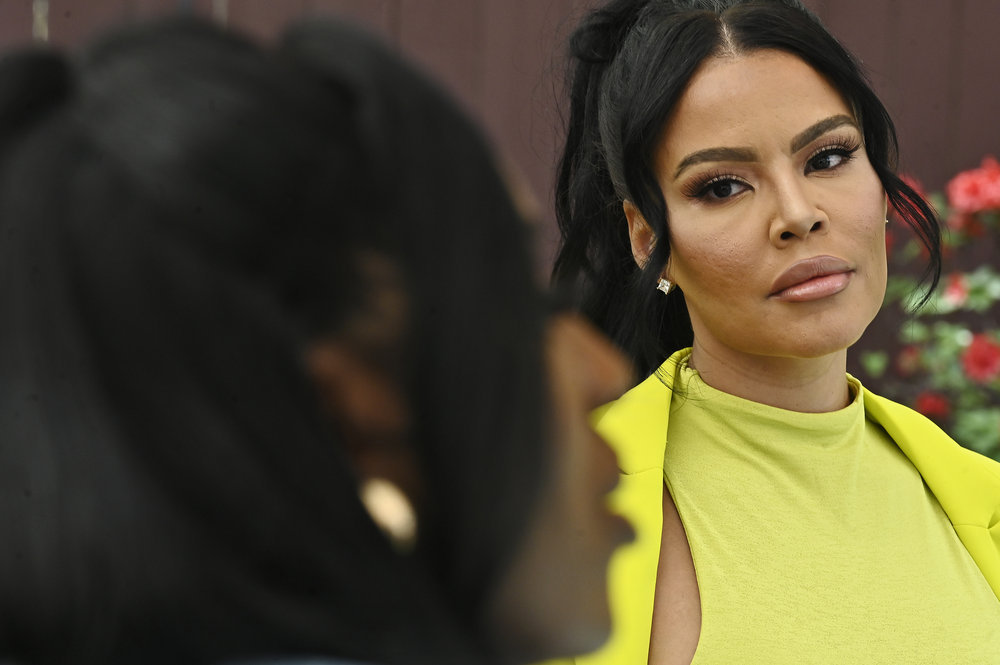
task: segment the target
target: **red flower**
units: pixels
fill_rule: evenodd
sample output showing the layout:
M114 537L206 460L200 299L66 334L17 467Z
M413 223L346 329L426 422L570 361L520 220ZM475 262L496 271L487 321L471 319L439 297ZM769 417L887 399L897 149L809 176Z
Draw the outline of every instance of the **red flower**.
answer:
M938 393L928 391L924 391L916 397L914 405L915 410L929 418L940 420L946 419L950 415L951 405L947 397Z
M968 213L974 213L986 210L1000 209L1000 164L992 156L984 158L980 168L962 172L955 176L947 185L947 194L950 206L959 214Z
M1000 345L984 334L976 334L962 355L961 359L965 373L972 380L981 383L986 383L1000 376Z
M964 275L960 273L952 273L948 278L948 282L943 294L944 301L953 307L961 307L965 302L968 296L969 291L967 282Z
M898 373L904 377L908 377L920 370L921 363L920 358L921 352L919 347L912 345L903 348L900 352L896 359L896 368Z

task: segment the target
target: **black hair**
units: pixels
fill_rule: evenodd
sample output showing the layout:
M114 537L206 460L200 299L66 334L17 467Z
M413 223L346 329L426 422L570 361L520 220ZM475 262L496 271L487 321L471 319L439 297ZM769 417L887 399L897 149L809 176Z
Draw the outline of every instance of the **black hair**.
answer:
M941 268L940 224L929 205L896 175L897 141L893 123L856 60L798 0L612 0L586 17L571 38L570 101L566 143L557 172L556 209L562 239L552 274L555 283L573 285L582 311L627 351L643 375L651 373L673 352L692 343L692 330L682 292L675 290L665 298L653 288L670 255L668 210L654 173L655 147L669 116L701 62L722 51L782 50L800 57L830 81L852 106L863 132L866 153L893 206L929 251L930 259L922 280L928 284L924 301L937 285ZM622 202L631 200L653 231L658 242L643 270L633 260Z
M0 64L0 525L0 653L21 663L206 663L267 654L314 654L389 663L468 663L493 659L481 615L536 501L547 455L541 443L545 394L541 348L545 309L533 280L527 235L483 138L444 94L370 37L337 23L307 23L291 29L270 49L195 19L173 19L112 32L73 59L50 49L9 54ZM405 335L385 362L403 387L415 420L411 438L424 486L417 551L398 556L360 504L353 466L304 366L310 343L343 330L372 299L371 257L387 263L407 301Z

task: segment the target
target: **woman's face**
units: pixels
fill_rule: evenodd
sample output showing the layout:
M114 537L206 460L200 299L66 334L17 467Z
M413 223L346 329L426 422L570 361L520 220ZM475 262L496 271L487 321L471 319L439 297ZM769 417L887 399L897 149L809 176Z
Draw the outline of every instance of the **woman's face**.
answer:
M696 348L718 357L736 361L768 357L815 358L843 351L858 339L882 304L886 281L885 227L886 195L865 153L862 134L852 111L836 89L801 59L781 51L763 50L740 56L708 59L695 74L667 124L656 154L656 169L669 214L671 257L664 273L683 290L692 322Z
M626 360L602 335L578 316L564 315L556 317L549 327L546 353L551 389L551 452L548 479L524 538L491 606L490 621L494 632L511 662L527 662L588 652L602 645L610 630L606 577L608 562L613 550L633 536L625 520L608 512L607 495L618 482L618 467L614 454L590 426L591 410L619 396L629 387L631 375Z

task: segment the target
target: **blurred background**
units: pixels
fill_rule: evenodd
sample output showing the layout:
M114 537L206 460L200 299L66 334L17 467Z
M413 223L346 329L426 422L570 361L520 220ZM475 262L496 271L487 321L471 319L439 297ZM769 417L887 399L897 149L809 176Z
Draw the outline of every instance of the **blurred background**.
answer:
M995 0L955 0L915 3L910 0L804 0L866 66L874 86L898 125L902 168L938 207L950 230L943 288L930 304L915 312L910 301L924 259L904 226L892 223L887 244L893 273L886 307L852 354L850 368L869 387L917 408L940 423L965 445L1000 458L1000 326L997 321L1000 275L993 269L1000 246L1000 165L983 159L1000 152L1000 42L995 35L1000 25L1000 3ZM504 158L523 174L525 183L540 203L540 272L547 272L556 238L552 211L552 182L561 133L562 77L566 38L593 0L0 0L0 48L42 42L74 47L106 26L177 12L193 12L269 40L290 20L311 15L340 15L374 30L442 82L483 126Z
M524 172L549 219L553 168L559 137L564 45L573 25L594 0L0 0L0 47L46 38L54 44L74 46L105 26L178 11L192 11L267 39L276 35L289 20L315 14L345 16L374 30L437 76L484 126L497 145ZM896 121L901 138L903 169L918 178L929 190L939 189L959 171L978 165L983 155L999 149L1000 139L1000 41L995 37L1000 25L1000 3L993 0L955 0L915 3L910 0L805 0L830 28L865 64L880 95Z

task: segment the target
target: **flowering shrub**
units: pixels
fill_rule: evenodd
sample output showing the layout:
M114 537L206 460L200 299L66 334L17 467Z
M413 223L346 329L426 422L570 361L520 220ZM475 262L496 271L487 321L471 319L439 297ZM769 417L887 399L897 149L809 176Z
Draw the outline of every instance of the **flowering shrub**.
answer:
M962 353L961 357L964 373L971 381L986 385L1000 376L1000 346L985 334L975 334L968 345Z
M951 180L947 186L948 202L953 212L962 215L974 215L984 211L1000 209L1000 164L992 157L988 157L983 160L981 167L960 173Z
M897 326L901 313L904 323L887 338L874 333L877 347L860 348L858 358L865 382L877 392L908 405L938 423L962 445L1000 459L1000 276L991 266L1000 242L1000 164L992 157L986 157L980 167L959 173L947 184L946 193L927 196L917 182L907 179L936 209L946 222L944 275L940 287L924 307L915 306L921 295L915 276L924 268L927 254L901 221L893 221L886 236L891 271L884 309Z

